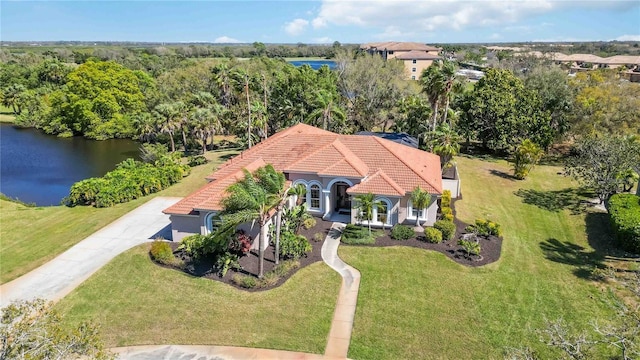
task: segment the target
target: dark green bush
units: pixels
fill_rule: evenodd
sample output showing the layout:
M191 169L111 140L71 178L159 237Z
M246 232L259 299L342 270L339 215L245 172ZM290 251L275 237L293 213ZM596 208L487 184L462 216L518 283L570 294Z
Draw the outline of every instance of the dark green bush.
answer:
M301 235L296 235L289 232L285 232L281 235L280 242L280 254L285 258L292 258L296 259L303 256L307 253L313 249L307 238Z
M441 231L444 240L449 240L453 239L455 235L456 227L454 223L446 220L439 220L434 223L433 227Z
M108 207L133 200L159 191L181 180L188 172L189 167L170 162L157 166L147 163L137 162L132 159L127 159L118 165L116 169L107 173L103 178L92 178L80 181L72 185L66 204L70 206L83 205L94 205L98 207Z
M608 210L610 215L610 222L617 239L622 248L630 252L640 254L640 197L633 194L617 194L612 196L609 200Z
M399 240L407 240L412 238L415 236L415 232L413 228L410 227L405 225L397 224L392 228L390 236L392 239Z
M191 167L202 165L207 163L209 161L202 155L198 155L196 156L190 156L188 159L188 165Z
M369 236L369 232L368 228L356 225L351 224L347 224L342 234L341 238L341 242L345 244L352 245L369 245L375 243L375 239L377 234L372 231L372 236Z
M159 263L170 265L174 263L174 256L170 244L165 241L160 240L156 240L151 244L150 253L153 260Z
M473 241L461 239L457 242L463 249L467 255L467 258L471 259L472 254L473 255L479 255L481 250L481 248L480 244L476 241Z
M435 228L434 228L428 227L430 228L425 228L425 232L424 233L426 241L432 243L441 243L443 240L443 235L441 231Z
M229 252L225 252L218 255L216 259L216 268L218 269L218 273L221 278L225 276L229 269L240 269L241 267L239 263L239 256L235 254Z

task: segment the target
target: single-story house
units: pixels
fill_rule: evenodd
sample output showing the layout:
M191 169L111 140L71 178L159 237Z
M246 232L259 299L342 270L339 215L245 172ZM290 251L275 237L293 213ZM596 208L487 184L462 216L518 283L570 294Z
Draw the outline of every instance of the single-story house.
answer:
M298 124L276 134L229 160L206 178L210 182L163 212L170 215L173 241L177 241L188 235L198 233L207 234L215 228L216 214L222 210L221 201L226 195L226 189L244 176L242 169L253 171L267 164L273 165L275 169L285 174L288 186L304 185L307 189L305 203L309 212L313 215L327 220L357 223L358 219L352 200L353 195L373 193L383 206L374 210L372 226L381 227L391 227L397 223L415 224L417 216L423 224L431 225L436 221L437 207L437 198L441 196L443 188L439 156L375 136L351 135L341 135L303 124ZM424 209L416 209L411 205L411 193L417 186L433 194L433 201ZM255 238L258 234L257 224L244 224L240 227ZM296 199L290 199L290 204L294 204Z

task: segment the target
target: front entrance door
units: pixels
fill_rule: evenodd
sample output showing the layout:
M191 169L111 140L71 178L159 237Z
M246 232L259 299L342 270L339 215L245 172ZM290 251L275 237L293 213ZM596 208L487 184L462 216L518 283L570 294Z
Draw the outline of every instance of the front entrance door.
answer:
M345 211L349 211L350 213L351 207L351 201L349 196L346 191L348 189L349 185L343 183L341 184L336 184L336 199L335 212Z

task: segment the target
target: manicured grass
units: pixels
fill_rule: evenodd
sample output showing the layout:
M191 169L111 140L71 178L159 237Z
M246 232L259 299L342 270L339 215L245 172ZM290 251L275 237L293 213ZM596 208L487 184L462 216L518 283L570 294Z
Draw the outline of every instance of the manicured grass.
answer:
M356 359L393 359L442 358L457 359L502 358L506 348L528 346L536 350L541 358L559 358L558 354L540 342L536 329L545 328L545 319L554 320L562 316L576 330L588 330L592 321L606 322L613 313L603 302L604 295L598 284L588 279L588 266L604 260L603 252L607 251L606 215L580 212L578 192L569 190L577 184L559 174L559 167L541 166L534 169L529 179L518 182L509 178L510 168L506 162L458 158L464 199L456 202L456 209L461 220L470 223L477 218L489 218L501 224L504 231L503 253L498 262L479 268L468 268L457 264L438 253L402 247L380 248L340 246L339 254L348 263L360 270L362 277L349 357ZM520 191L521 196L514 195L520 188L531 191Z
M207 157L213 161L207 164L192 168L191 174L179 183L158 193L126 203L107 208L98 208L83 206L71 208L64 206L40 207L28 207L0 199L0 263L0 282L5 283L22 275L43 264L63 252L89 235L110 223L126 213L157 196L186 196L206 183L204 177L212 172L215 166L237 151L207 152Z
M268 291L249 293L215 281L187 276L180 272L160 267L150 261L147 252L150 245L144 244L121 254L61 301L55 307L64 314L64 321L67 325L90 320L100 324L102 335L108 347L117 346L152 344L211 344L282 349L315 353L323 353L329 331L340 283L340 276L323 263L315 263L301 270L280 287Z
M13 123L15 118L15 116L12 109L6 107L2 105L0 105L0 123Z

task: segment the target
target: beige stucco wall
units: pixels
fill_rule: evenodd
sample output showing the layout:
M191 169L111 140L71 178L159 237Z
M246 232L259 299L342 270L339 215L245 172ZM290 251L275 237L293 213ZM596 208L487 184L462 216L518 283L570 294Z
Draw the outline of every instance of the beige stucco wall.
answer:
M442 186L443 190L449 190L451 193L452 198L457 198L459 197L461 193L460 180L444 179L442 179Z
M430 66L433 62L433 60L417 60L415 65L412 60L404 60L404 64L406 71L408 79L419 80L421 75L422 71ZM415 71L412 70L415 68ZM415 79L413 78L415 75Z
M404 51L402 50L398 51L398 49L391 54L388 51L387 54L387 59L392 59L402 54L405 54L409 52L409 50ZM425 51L425 53L433 55L438 55L439 51Z
M385 196L377 196L375 199L377 200L384 199L388 200L391 205L389 209L389 220L387 224L384 224L375 220L376 214L374 211L374 220L371 225L372 227L377 228L389 228L398 223L398 220L400 208L400 198L397 198ZM351 212L351 223L356 224L360 223L357 217L358 211L354 206ZM366 220L362 224L367 224ZM353 206L353 200L352 203Z
M172 230L172 241L180 241L185 237L194 234L200 233L201 225L200 217L197 215L170 215L170 218Z
M400 200L398 218L398 222L404 224L411 225L415 225L415 218L410 218L408 212L408 205L410 198L410 194ZM421 220L421 224L424 226L432 226L437 219L437 213L438 207L437 202L437 198L433 195L432 201L427 210L427 216L426 220Z

